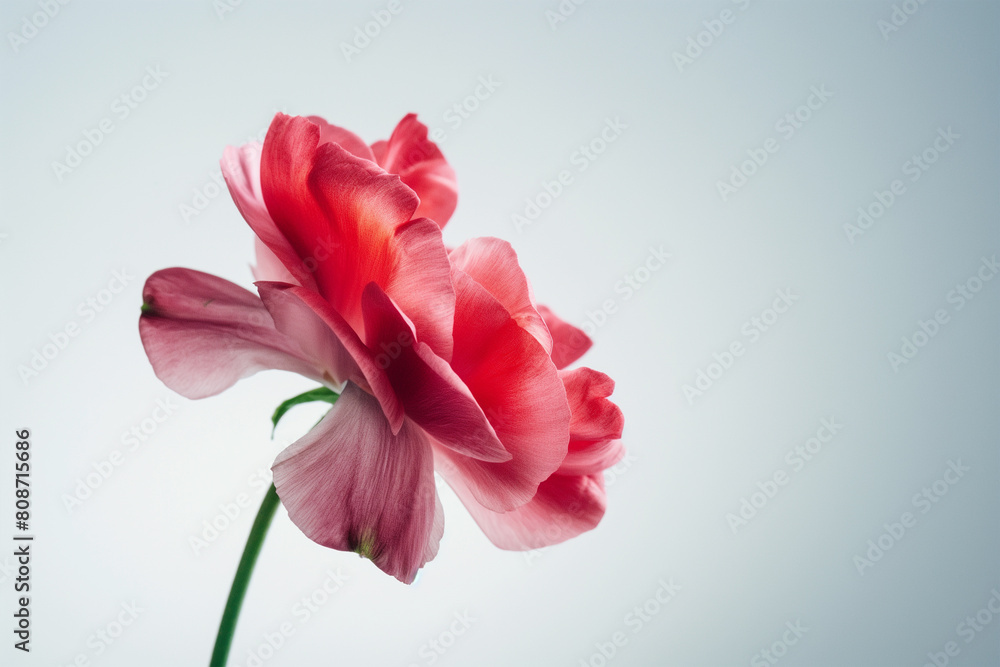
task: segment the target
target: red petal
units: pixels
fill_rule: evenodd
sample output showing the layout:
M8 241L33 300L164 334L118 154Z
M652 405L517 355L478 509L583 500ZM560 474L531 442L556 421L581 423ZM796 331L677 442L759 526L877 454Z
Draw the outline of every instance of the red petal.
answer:
M591 339L580 329L558 318L547 306L541 305L537 309L544 320L553 338L552 359L558 369L562 369L580 358L593 344Z
M310 539L328 548L357 552L371 559L380 569L406 583L411 583L418 571L436 551L443 524L439 520L431 448L421 429L406 421L397 435L393 435L377 401L352 383L348 383L336 404L312 431L279 454L272 468L277 492L291 519Z
M345 129L331 124L319 116L308 116L307 119L319 127L320 133L319 144L335 143L356 156L370 161L375 162L375 157L370 147L357 135Z
M453 347L452 339L455 308L455 295L451 274L451 267L439 228L430 219L415 219L397 229L394 238L397 249L397 267L383 289L412 321L421 340L429 345L434 352L446 360L450 360Z
M319 291L357 332L362 332L361 294L370 281L382 286L416 324L418 335L446 358L450 353L450 325L453 298L447 259L439 231L428 223L408 223L417 203L416 195L395 176L389 175L372 162L357 157L333 142L318 146L320 129L306 119L277 115L265 143L262 164L262 188L267 207L277 225L315 276Z
M469 390L444 360L436 356L426 344L416 339L413 330L386 294L374 283L370 283L364 295L366 341L369 349L378 353L375 358L379 367L384 369L408 417L425 430L440 443L466 456L485 461L509 461L512 457L505 449Z
M624 418L619 407L607 399L613 392L615 385L614 380L605 374L586 367L559 372L566 389L572 415L570 431L572 440L604 440L620 438L624 425Z
M613 392L615 383L609 376L586 367L561 371L560 375L565 385L572 415L570 427L570 444L567 456L559 470L559 474L597 474L618 462L624 454L624 448L620 440L624 426L624 417L619 407L607 399Z
M265 306L256 295L224 279L201 272L182 268L172 268L155 272L146 282L143 290L144 310L139 323L140 336L155 373L168 387L189 398L201 398L219 393L240 379L265 369L284 369L324 382L323 369L302 350L295 340L279 332Z
M536 309L528 280L518 263L516 253L510 243L494 238L475 238L467 241L449 253L449 258L454 266L468 275L485 288L503 305L518 324L536 338L547 352L551 352L553 343L549 330Z
M435 450L445 463L441 472L449 482L461 477L461 484L467 485L476 501L495 511L505 511L526 503L534 496L539 484L555 472L565 457L568 448L570 415L564 387L548 355L539 343L513 320L505 309L488 291L465 274L456 270L454 276L456 291L455 344L452 366L487 415L505 449L514 457L509 462L494 463L472 460L439 447Z
M625 456L625 449L621 440L589 441L571 441L566 459L558 470L558 474L569 475L589 475L598 474L618 463Z
M415 114L409 114L400 121L388 141L375 142L372 148L379 165L390 173L399 174L403 182L415 192L421 201L414 217L429 217L443 228L455 210L457 203L457 185L453 168L448 164L436 144L427 138L428 128L417 119Z

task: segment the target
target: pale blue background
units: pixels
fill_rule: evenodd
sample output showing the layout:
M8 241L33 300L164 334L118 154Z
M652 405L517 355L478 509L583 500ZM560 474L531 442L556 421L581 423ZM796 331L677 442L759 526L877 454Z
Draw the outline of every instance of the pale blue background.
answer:
M40 8L36 2L11 0L0 8L2 267L3 348L0 468L0 540L9 541L14 428L34 430L34 650L29 657L0 645L0 664L69 665L81 654L95 665L207 665L219 615L263 486L249 480L318 418L319 408L300 408L270 442L268 416L278 402L309 387L302 378L274 372L259 375L214 398L193 403L172 395L153 375L136 335L142 280L157 268L186 265L250 285L251 233L224 192L187 223L178 208L209 188L222 149L264 131L274 111L322 115L374 142L410 110L448 135L440 145L458 172L462 198L445 240L492 234L513 242L539 299L580 325L609 298L615 308L583 362L615 377L631 460L614 475L607 516L597 530L561 546L526 555L494 549L447 488L442 490L448 523L439 555L408 588L356 557L314 546L279 511L248 596L230 664L238 665L286 620L296 631L265 665L430 665L429 640L448 640L455 613L476 619L434 665L600 665L597 645L625 633L610 665L751 665L796 622L808 629L779 665L921 665L952 640L961 651L949 665L1000 663L1000 616L967 644L956 626L985 606L1000 581L998 394L1000 280L990 282L958 312L946 295L1000 249L998 230L1000 8L993 2L927 2L886 40L877 25L892 15L893 2L620 2L589 0L553 30L546 16L559 2L402 2L402 10L351 63L339 48L386 2L271 2L247 0L220 19L212 2L70 2L15 53L7 36ZM907 190L875 225L851 245L842 227L897 177ZM917 524L862 577L852 559L905 511L915 512ZM886 356L940 307L952 318L909 364L894 372ZM715 184L772 136L781 148L725 203ZM115 130L60 183L50 165L107 116ZM518 232L510 218L565 168L574 180L534 223ZM790 481L735 535L725 518L778 470ZM735 340L746 352L692 406L681 391ZM71 321L81 332L26 386L16 369ZM187 540L244 492L252 505L196 557ZM124 460L78 509L68 512L61 498L117 449ZM915 183L902 166L948 126L961 138ZM830 416L845 426L800 472L784 459ZM679 71L672 57L725 9L734 19L691 65ZM628 126L584 173L570 160L580 144L596 138L608 117ZM752 344L740 328L771 305L778 289L791 289L800 299ZM911 500L958 459L970 469L925 516ZM791 138L780 135L774 123L806 101L812 85L834 93ZM305 624L291 610L338 568L349 579ZM628 301L615 284L646 261L651 245L673 255ZM141 80L148 65L170 74L123 120L111 105ZM178 408L133 452L120 439L168 397ZM638 633L626 616L656 593L662 578L682 588ZM481 75L501 84L459 128L444 114L475 91ZM92 637L133 600L143 611L100 656ZM133 278L90 322L77 309L123 269ZM0 610L8 620L15 601L9 576L0 571Z

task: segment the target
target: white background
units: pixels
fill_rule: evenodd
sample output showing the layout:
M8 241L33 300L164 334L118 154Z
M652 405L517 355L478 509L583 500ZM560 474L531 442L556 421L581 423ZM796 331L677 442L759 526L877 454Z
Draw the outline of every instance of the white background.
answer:
M229 11L214 2L71 2L47 19L36 1L3 2L0 258L3 318L0 540L12 536L14 429L31 428L33 453L32 653L12 649L13 559L1 557L2 665L206 665L225 597L264 485L251 480L320 416L319 406L297 408L270 441L269 414L280 401L310 387L306 379L276 372L262 373L213 398L191 403L171 393L154 377L136 334L142 283L155 269L184 265L251 286L252 236L229 197L211 186L222 151L264 131L275 111L320 115L375 142L410 110L447 135L440 145L459 175L460 205L444 236L450 245L477 235L511 240L540 300L577 325L596 322L594 347L581 362L614 376L630 458L612 475L607 516L595 531L556 547L524 555L495 549L443 485L447 524L439 555L408 588L359 558L310 543L279 509L246 601L230 663L244 667L284 622L294 629L265 665L769 665L764 648L782 665L921 665L955 641L949 665L985 665L1000 662L1000 616L969 636L968 624L1000 588L997 455L1000 280L987 281L959 310L953 292L999 252L998 7L994 2L900 2L894 26L892 2L587 2L557 23L558 2L401 2L401 10L349 61L342 49L386 2L243 2ZM530 225L517 229L511 220L564 168L574 180ZM771 137L779 148L725 201L717 186ZM875 223L851 238L845 228L897 178L905 189ZM614 287L661 246L672 258L628 299ZM844 427L798 471L785 454L814 436L824 417ZM798 300L752 343L743 325L770 308L778 290L790 290ZM107 117L114 127L70 174L52 168ZM582 172L573 153L599 135L608 118L628 127ZM780 470L788 480L743 526L727 518ZM190 540L244 493L247 507L197 555ZM904 365L889 361L939 308L949 319ZM114 104L142 81L148 66L168 74L125 118ZM958 136L914 182L905 165L948 129ZM121 464L71 511L65 500L117 450ZM80 329L35 375L24 376L33 356L72 322ZM159 400L177 407L133 450L121 438L151 416ZM306 621L295 604L320 590L330 571L347 579ZM933 503L913 498L942 478L951 460L969 469ZM139 605L139 616L109 645L96 633L113 631L122 603ZM735 341L746 349L721 375L709 365ZM710 369L718 379L691 401L683 390ZM899 539L882 536L906 511L916 519ZM857 563L880 538L892 546L869 567ZM814 86L833 93L818 109L803 109ZM681 588L666 605L654 600L662 580ZM797 111L805 120L791 136L776 122ZM124 291L103 293L116 271L128 275ZM475 98L480 76L500 83L492 93ZM447 112L457 104L471 110L459 126ZM205 207L185 221L181 206ZM107 302L88 316L87 298ZM638 623L635 606L652 611Z

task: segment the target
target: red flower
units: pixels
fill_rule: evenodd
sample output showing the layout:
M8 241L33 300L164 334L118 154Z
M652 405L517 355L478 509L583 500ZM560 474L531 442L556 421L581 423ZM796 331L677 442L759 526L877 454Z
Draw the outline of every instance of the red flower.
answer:
M472 239L449 253L440 236L458 201L454 173L415 115L404 117L389 139L369 146L353 134L319 119L276 115L263 145L227 149L222 165L233 199L258 238L257 295L220 278L181 267L159 271L146 280L140 335L155 372L170 388L192 399L209 396L262 369L285 369L310 377L342 394L314 430L279 454L273 466L276 489L291 518L309 538L331 548L356 551L404 582L411 582L419 568L436 554L444 523L432 475L437 467L493 542L504 549L535 548L567 539L596 526L606 508L601 472L621 457L622 414L608 399L615 383L605 375L586 368L564 370L592 344L585 334L536 304L511 245L494 238Z

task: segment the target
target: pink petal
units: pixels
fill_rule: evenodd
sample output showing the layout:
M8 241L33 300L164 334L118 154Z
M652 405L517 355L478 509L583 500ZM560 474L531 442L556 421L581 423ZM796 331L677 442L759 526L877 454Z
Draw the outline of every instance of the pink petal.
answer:
M289 242L275 224L265 206L261 188L260 166L262 146L251 142L239 148L227 147L220 163L224 177L232 197L240 212L263 245L267 247L286 273L294 276L292 282L316 289L316 285L311 273ZM258 268L266 272L264 276L268 279L279 279L279 272L273 261L258 251Z
M586 367L581 367L576 369L560 371L560 375L565 386L572 416L570 426L571 440L603 440L620 438L624 427L624 418L619 407L607 399L613 392L615 385L614 380L605 374Z
M395 434L402 426L404 413L386 374L377 364L374 356L344 319L319 295L302 287L279 283L258 282L257 286L265 305L273 317L278 330L295 337L306 351L320 360L330 376L338 383L350 381L375 395Z
M572 415L570 427L570 444L567 456L559 469L559 473L580 475L597 474L618 462L624 454L624 448L620 440L624 426L624 417L619 407L607 399L613 392L615 383L609 376L585 367L561 371L560 375L565 385Z
M372 149L379 165L388 172L399 174L403 182L415 192L421 201L414 217L429 217L443 228L455 210L457 203L457 185L453 168L448 164L436 144L427 138L428 128L417 119L415 114L409 114L400 121L388 141L380 141L373 144Z
M139 323L140 336L155 373L167 386L184 396L195 399L217 394L243 378L265 369L287 370L324 382L323 370L301 348L295 340L279 332L266 308L256 295L224 279L197 271L180 268L170 268L153 273L146 282L143 291L144 308Z
M477 504L469 488L461 484L450 484L485 534L497 547L510 550L524 550L540 548L562 542L594 528L604 515L606 504L602 475L578 476L555 474L540 484L537 493L528 503L505 513L493 512Z
M449 253L449 258L455 267L467 274L481 285L504 306L517 323L535 337L547 352L551 352L553 344L552 337L543 319L536 309L528 280L518 263L516 253L510 243L494 238L475 238L467 241Z
M289 283L260 281L256 283L262 301L275 323L275 327L281 332L295 339L304 352L311 358L316 359L319 366L324 369L328 383L338 388L350 379L367 390L371 390L358 363L327 322L303 301ZM351 328L342 323L339 330L347 336L350 346L352 338L358 351L365 349ZM337 320L335 313L331 319Z
M564 321L558 317L546 306L540 305L537 309L545 322L553 340L552 359L558 369L562 369L580 358L593 344L591 339L580 329Z
M625 456L625 449L621 440L615 439L614 440L592 441L571 441L568 454L557 473L562 475L597 475L618 463Z
M375 157L370 147L357 135L345 129L331 124L319 116L308 116L307 119L319 127L320 133L319 144L335 143L356 156L370 161L375 162Z
M435 485L435 508L433 522L427 545L423 553L422 558L424 563L428 562L433 559L437 555L441 539L444 533L445 521L443 506L437 493Z
M370 283L364 294L365 326L368 348L377 352L376 363L385 370L407 416L443 445L461 454L483 461L509 461L512 457L504 448L486 417L469 390L444 360L436 356L426 344L416 339L412 328L385 293L374 283Z
M296 278L291 274L280 260L259 237L255 237L255 252L257 263L251 269L254 279L260 281L269 281L293 284L299 284Z
M538 342L515 322L506 310L487 290L461 271L455 270L454 277L456 289L455 344L452 367L469 389L488 417L505 449L513 456L512 460L502 463L478 461L437 446L434 454L442 459L442 473L449 482L467 486L477 502L494 511L505 511L524 504L534 496L539 484L555 472L565 457L568 449L570 414L564 387L549 356Z
M422 430L408 421L394 436L377 401L352 383L348 383L337 402L319 424L304 437L281 452L272 467L277 492L291 519L310 539L326 547L344 551L354 551L372 560L380 569L406 583L411 583L418 571L436 551L443 525L438 514L431 448Z

